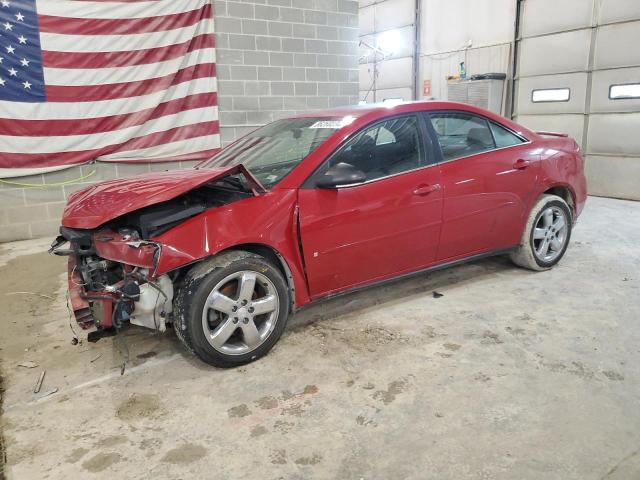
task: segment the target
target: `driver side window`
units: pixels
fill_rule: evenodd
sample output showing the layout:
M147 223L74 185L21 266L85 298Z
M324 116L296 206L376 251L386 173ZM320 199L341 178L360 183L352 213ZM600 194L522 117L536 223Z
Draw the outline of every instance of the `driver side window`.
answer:
M364 129L348 142L346 146L333 155L327 163L326 169L341 163L349 164L365 173L367 181L385 177L416 169L425 165L425 156L420 134L417 116L404 116L384 121Z

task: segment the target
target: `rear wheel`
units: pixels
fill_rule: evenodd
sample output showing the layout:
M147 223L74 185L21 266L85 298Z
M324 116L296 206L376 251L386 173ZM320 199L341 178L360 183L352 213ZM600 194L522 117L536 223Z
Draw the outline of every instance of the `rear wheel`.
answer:
M533 270L539 271L549 269L560 261L567 249L571 235L572 221L571 211L565 200L558 196L545 194L535 204L526 223L521 243L517 250L509 256L516 265Z
M221 254L194 267L187 275L176 297L176 312L175 329L177 335L189 349L205 362L218 367L231 367L248 363L266 354L278 340L284 329L289 314L289 289L280 271L263 257L248 252L234 251Z

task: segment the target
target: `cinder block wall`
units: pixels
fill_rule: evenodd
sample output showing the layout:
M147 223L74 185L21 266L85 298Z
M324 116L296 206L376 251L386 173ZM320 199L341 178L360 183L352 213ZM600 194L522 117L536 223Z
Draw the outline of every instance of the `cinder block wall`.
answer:
M214 19L216 28L219 113L223 145L270 121L304 110L354 104L358 102L358 2L350 0L262 0L236 1L214 0ZM192 166L194 161L157 164L94 164L75 167L47 174L4 180L43 186L39 187L24 187L0 183L0 242L52 236L57 232L66 197L74 191L94 182L156 170L164 170ZM70 181L71 184L50 186ZM75 181L94 172L84 180Z

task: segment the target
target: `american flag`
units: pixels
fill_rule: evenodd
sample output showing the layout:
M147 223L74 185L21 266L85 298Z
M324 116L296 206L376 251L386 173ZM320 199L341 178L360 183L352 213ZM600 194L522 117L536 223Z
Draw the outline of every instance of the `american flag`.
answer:
M98 1L70 0L0 0L0 177L50 170L95 160L108 161L164 161L208 158L220 148L217 102L217 90L212 8L210 0Z

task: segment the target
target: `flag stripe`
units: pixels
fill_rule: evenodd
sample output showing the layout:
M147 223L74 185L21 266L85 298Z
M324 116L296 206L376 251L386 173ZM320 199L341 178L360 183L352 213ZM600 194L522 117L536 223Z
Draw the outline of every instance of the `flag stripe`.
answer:
M206 122L201 124L177 127L166 131L158 132L141 137L135 138L129 141L118 144L109 145L102 148L88 150L67 152L62 151L53 156L49 153L22 153L0 152L0 168L9 168L19 164L22 168L37 167L44 167L56 165L71 165L85 162L117 150L122 151L139 149L199 137L219 132L218 122Z
M48 153L78 151L93 149L99 149L112 144L120 144L134 138L167 130L173 127L180 127L199 124L203 122L214 121L214 108L210 107L201 108L188 110L150 120L143 124L106 132L81 135L16 137L12 136L0 136L0 148L7 153L18 153L22 152L39 153Z
M180 156L190 156L211 150L216 150L216 152L220 149L219 136L199 136L201 137L192 138L155 146L123 152L118 152L100 156L100 161L129 161L142 158L151 158L155 161Z
M46 0L37 2L37 8L40 15L68 17L70 12L77 16L81 11L82 17L100 19L119 19L142 18L180 13L198 8L203 4L203 0L156 1L158 0L134 2L130 0L123 1L115 6L109 5L112 1L106 2L94 1L62 0Z
M175 74L179 70L205 63L215 63L215 49L202 49L188 53L182 57L147 65L139 65L126 67L108 68L96 68L91 70L90 75L78 75L77 70L67 69L44 68L44 78L47 86L93 86L98 85L136 82Z
M161 32L155 32L135 34L123 36L101 35L82 35L80 36L41 32L40 37L42 49L47 51L70 52L112 52L131 51L168 46L188 41L197 34L213 33L213 19L204 19L192 26Z
M139 50L116 52L69 52L43 51L43 64L50 68L85 69L112 67L123 67L133 65L151 64L157 62L168 60L182 56L187 53L202 49L215 48L215 36L211 34L203 34L181 43L162 47Z
M75 18L39 15L39 26L41 32L74 35L124 35L154 32L161 32L191 26L204 18L211 18L211 4L205 4L200 9L168 15L142 18L120 19Z
M201 64L183 69L173 74L137 82L127 82L116 84L109 84L90 86L46 86L47 101L52 102L65 102L74 100L80 102L89 102L109 99L135 97L165 89L171 86L196 78L213 77L216 71L215 64Z
M89 102L51 102L42 104L34 103L22 105L20 109L16 108L15 102L0 102L0 119L13 121L28 120L75 119L82 121L96 117L103 117L120 114L131 113L150 108L168 99L175 99L197 94L216 91L216 78L205 77L178 84L159 91L137 97L134 103L128 98ZM0 135L4 133L0 127Z
M43 120L28 120L0 119L0 131L2 135L36 137L83 135L113 131L139 125L154 119L184 111L212 106L216 104L217 92L208 92L175 99L165 102L151 108L131 113L85 119ZM212 110L212 114L216 111Z

